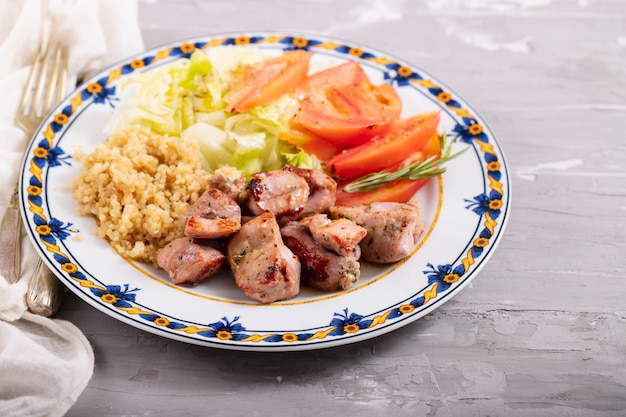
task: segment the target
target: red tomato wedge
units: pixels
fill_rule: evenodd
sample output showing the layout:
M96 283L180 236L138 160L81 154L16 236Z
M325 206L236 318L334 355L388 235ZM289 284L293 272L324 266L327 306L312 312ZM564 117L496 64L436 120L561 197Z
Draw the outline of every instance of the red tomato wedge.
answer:
M391 124L400 116L402 109L401 100L394 88L390 85L385 84L377 86L372 83L359 64L351 61L319 72L307 77L303 84L297 91L297 97L301 99L301 108L296 120L304 128L334 143L341 149L359 145L374 137L385 133Z
M399 179L388 183L372 191L353 193L346 193L343 188L357 177L344 181L338 185L336 195L336 205L353 205L387 201L394 202L408 202L415 194L415 193L427 183L429 179L412 180L410 179ZM388 167L385 171L392 172L414 162L425 159L434 155L439 156L441 153L441 142L439 137L435 132L426 142L419 151L410 153L405 159L393 166ZM367 170L370 171L358 176L381 171L382 170Z
M431 112L395 121L385 135L377 137L366 143L346 150L334 156L326 161L326 170L334 177L344 179L359 177L369 173L385 170L392 170L400 164L411 163L440 152L439 141L437 135L437 129L440 119L440 112Z
M313 133L308 131L302 127L297 125L291 124L288 130L279 133L279 139L280 139L298 146L306 153L314 155L322 161L324 161L335 155L338 151L336 145L328 140L320 137Z
M403 179L399 179L391 182L375 190L366 192L354 193L346 193L343 189L346 183L339 184L336 193L336 205L349 206L363 204L367 204L375 202L399 202L403 203L407 202L414 196L417 191L427 183L428 179L417 180Z
M312 53L304 51L297 50L295 51L287 51L277 57L252 65L241 66L238 70L238 74L231 84L226 100L229 104L228 110L232 112L242 112L257 106L266 104L294 91L306 77Z

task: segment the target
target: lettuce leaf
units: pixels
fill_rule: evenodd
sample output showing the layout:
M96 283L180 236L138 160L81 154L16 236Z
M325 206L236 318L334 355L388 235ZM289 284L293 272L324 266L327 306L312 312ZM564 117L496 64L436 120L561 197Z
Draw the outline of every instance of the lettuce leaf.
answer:
M265 106L259 106L247 112L227 115L224 120L223 129L218 128L214 124L209 130L207 122L199 122L185 130L181 135L194 137L200 145L200 151L209 170L214 170L223 165L228 165L236 167L248 178L253 173L266 170L279 169L287 163L300 167L321 169L321 163L316 157L304 153L301 149L278 138L279 134L287 122L290 114L288 109L295 104L292 98L286 96Z

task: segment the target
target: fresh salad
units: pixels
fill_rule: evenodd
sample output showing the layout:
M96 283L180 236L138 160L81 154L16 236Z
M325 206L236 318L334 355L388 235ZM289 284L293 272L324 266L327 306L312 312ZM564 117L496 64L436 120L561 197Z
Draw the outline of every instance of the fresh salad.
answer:
M310 52L300 50L286 51L280 55L267 57L259 49L221 47L205 51L197 50L188 58L182 58L152 71L136 74L126 79L120 87L124 90L132 89L129 99L116 109L107 129L110 133L128 124L139 125L159 134L197 139L205 169L212 171L222 166L236 167L246 178L256 172L282 168L286 163L298 167L323 170L337 180L337 205L350 205L380 201L407 202L428 179L444 172L443 164L459 154L452 155L444 135L438 132L440 116L438 111L402 118L402 100L390 84L374 85L357 62L350 61L326 68L312 68Z

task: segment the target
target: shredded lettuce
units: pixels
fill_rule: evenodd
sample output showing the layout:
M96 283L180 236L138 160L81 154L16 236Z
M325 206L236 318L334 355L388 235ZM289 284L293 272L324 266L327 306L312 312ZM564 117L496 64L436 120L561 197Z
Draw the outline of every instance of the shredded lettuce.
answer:
M197 50L188 58L182 58L162 67L128 77L120 87L131 92L128 96L128 102L116 109L106 130L110 132L120 129L129 124L141 126L163 135L194 138L198 143L204 167L211 171L225 165L237 167L247 178L254 172L280 168L287 163L304 168L321 169L321 163L315 156L307 154L296 146L279 139L279 135L286 125L295 104L294 98L286 96L264 106L258 106L244 113L228 113L225 97L234 72L243 63L248 64L260 61L263 57L257 48L211 48L206 52Z
M280 140L278 136L282 128L283 119L290 106L294 103L292 98L286 96L265 106L260 106L246 112L229 115L215 124L210 124L205 121L198 122L182 132L181 136L194 138L198 141L207 169L214 170L225 164L238 168L247 178L253 173L265 170L280 169L286 162L295 166L316 169L321 169L321 164L317 158L307 154L297 147L284 141Z

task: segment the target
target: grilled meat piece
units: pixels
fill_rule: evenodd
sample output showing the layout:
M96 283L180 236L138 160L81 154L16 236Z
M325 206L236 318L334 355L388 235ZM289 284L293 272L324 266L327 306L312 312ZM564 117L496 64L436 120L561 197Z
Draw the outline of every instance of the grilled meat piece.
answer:
M282 241L278 224L274 215L269 211L247 221L238 232L233 235L227 245L227 254L230 265L235 277L236 285L245 292L247 296L262 303L270 303L291 298L297 295L300 290L300 261Z
M209 186L212 188L216 188L223 192L235 201L240 204L244 201L247 195L246 188L246 179L239 171L231 167L221 167L215 170L209 181Z
M375 263L392 263L407 257L416 249L419 238L423 232L424 228L419 209L413 205L405 203L385 202L379 202L366 205L354 206L334 206L329 209L330 217L334 219L345 218L350 219L367 230L367 234L360 244L362 252L362 259Z
M326 214L315 214L300 221L300 223L308 227L313 239L324 248L343 256L347 256L352 253L359 243L367 234L366 229L347 219L342 219L330 220Z
M259 215L267 211L273 213L277 218L283 216L298 216L304 209L310 194L309 187L305 179L293 172L284 169L253 173L247 187L247 191L249 196L248 203L248 208L253 215Z
M305 179L310 189L310 194L304 208L298 217L301 218L317 213L322 213L335 204L337 183L330 177L321 171L295 167L287 165L282 169L288 171L295 173Z
M158 266L165 270L169 275L173 283L177 285L185 284L194 285L220 271L227 263L226 256L218 249L208 244L204 244L188 237L176 238L158 251L156 259Z
M358 260L361 252L359 246L346 256L342 256L326 249L313 239L308 227L296 221L292 221L281 228L281 234L285 243L301 261L301 282L305 285L329 292L352 287L360 275L360 264Z
M221 191L215 188L211 188L203 193L196 202L185 210L182 215L186 220L184 231L185 235L192 238L209 239L214 239L228 236L240 229L241 225L241 210L237 202Z

